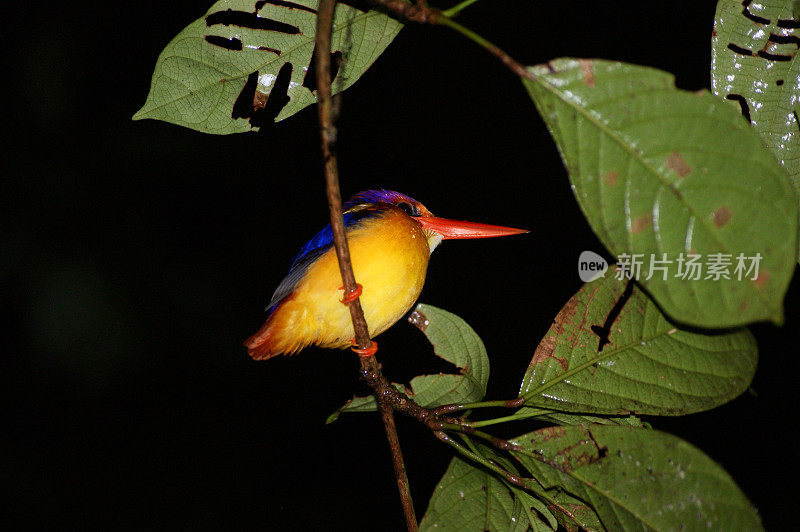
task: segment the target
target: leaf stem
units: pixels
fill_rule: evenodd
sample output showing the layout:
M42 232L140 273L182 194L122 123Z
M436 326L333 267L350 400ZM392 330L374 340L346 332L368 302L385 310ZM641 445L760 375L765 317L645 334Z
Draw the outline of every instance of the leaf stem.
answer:
M447 17L454 17L464 9L468 7L479 0L465 0L460 3L452 7L441 12L441 15Z
M588 530L578 520L575 515L547 493L539 482L534 478L521 477L518 471L510 472L498 466L492 461L485 457L475 443L466 434L461 434L460 436L471 451L466 451L471 454L466 454L459 449L456 445L461 445L453 441L447 442L455 447L461 453L487 467L496 473L498 473L504 481L531 492L539 498L547 503L552 507L556 507L567 516L573 520L582 530ZM516 482L518 479L522 484ZM441 438L437 433L437 437Z
M476 428L489 426L507 422L517 421L539 416L551 412L547 410L529 408L531 409L525 409L525 411L502 417L490 419L470 422L471 426Z
M436 414L450 414L458 411L482 408L498 407L505 408L518 408L524 405L525 399L523 398L518 398L511 400L497 400L468 403L460 403L445 405L433 409Z
M456 449L462 455L473 461L477 462L498 474L511 483L520 487L526 488L533 480L524 478L514 474L498 466L481 455L470 450L465 446L459 443L446 433L441 431L435 431L434 435L440 440Z
M522 64L518 62L501 49L480 35L450 18L441 12L435 21L436 24L449 27L471 40L488 51L495 56L514 73L523 78L534 80L539 80L536 76L525 68Z
M403 21L425 24L435 24L449 27L468 38L494 55L507 67L520 77L535 81L539 81L538 77L501 49L475 32L454 21L451 17L469 5L478 0L466 0L448 10L440 11L423 4L409 4L402 0L369 0L374 4L379 5L398 18Z

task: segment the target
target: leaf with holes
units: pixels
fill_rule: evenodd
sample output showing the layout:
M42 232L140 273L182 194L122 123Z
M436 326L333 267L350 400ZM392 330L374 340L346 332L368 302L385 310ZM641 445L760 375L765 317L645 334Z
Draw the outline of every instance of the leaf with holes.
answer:
M512 441L520 447L511 452L546 489L561 487L575 497L589 504L597 514L606 530L664 530L693 529L734 530L761 530L762 526L756 511L728 474L717 464L695 447L677 437L657 431L615 426L593 425L589 427L549 427L516 438Z
M459 368L460 374L421 375L413 378L410 383L411 391L400 384L394 383L397 388L406 393L423 407L430 408L446 404L478 401L484 397L490 369L488 357L483 343L475 331L463 320L454 314L429 305L419 304L409 317L409 321L415 325L423 332L434 347L435 354ZM328 417L327 423L335 421L341 412L362 411L375 411L377 407L374 396L354 398Z
M782 323L782 301L795 265L797 241L797 200L786 173L737 111L706 91L691 93L675 89L672 75L654 69L607 61L562 59L529 69L536 79L523 81L553 136L567 168L577 200L596 234L613 254L642 283L671 317L680 322L703 327L731 327L766 319Z
M134 119L159 119L208 133L225 134L249 131L290 116L316 101L314 68L311 62L314 51L318 0L220 0L213 5L206 15L189 25L169 43L158 58L146 104L134 115ZM332 32L333 70L339 65L332 83L334 93L341 92L353 84L386 48L402 27L400 23L377 11L363 11L339 2L336 8Z
M631 293L626 293L626 283L611 276L584 285L564 306L536 350L522 382L520 394L530 406L573 412L604 414L682 415L707 410L726 403L746 390L753 377L757 363L757 346L752 334L747 329L715 334L701 334L682 329L667 320L653 301L631 282Z
M800 44L800 4L783 0L764 0L754 3L737 0L720 0L717 5L712 42L711 81L712 91L718 96L734 102L755 129L772 152L788 171L796 187L800 191L800 100L800 60L797 55Z

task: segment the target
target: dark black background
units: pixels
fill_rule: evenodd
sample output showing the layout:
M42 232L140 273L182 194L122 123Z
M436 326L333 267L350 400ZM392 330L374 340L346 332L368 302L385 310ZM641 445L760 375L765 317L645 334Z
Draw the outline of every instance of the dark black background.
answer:
M3 431L4 499L14 504L11 517L31 524L94 525L113 528L266 526L271 529L315 529L339 525L355 530L404 526L381 426L375 415L349 415L326 427L325 416L362 388L352 352L308 349L298 356L257 363L247 357L241 342L261 325L263 308L299 247L327 221L314 108L309 108L260 134L209 136L161 122L129 120L145 100L157 54L178 31L209 9L209 1L25 5L10 9L5 25L7 85L3 114L9 135L0 215L3 391L9 395ZM579 211L553 142L518 80L485 52L445 28L407 27L360 81L344 94L339 147L343 194L369 188L404 190L442 216L531 228L530 236L443 244L434 254L421 300L459 314L483 337L493 363L488 397L513 398L535 347L561 306L580 286L575 264L582 249L606 253ZM464 13L461 20L528 65L563 56L611 58L673 71L678 87L693 90L707 87L714 2L551 2L483 0ZM788 524L795 496L782 481L797 476L797 445L790 432L795 423L798 282L794 282L786 299L786 326L755 325L762 359L750 393L715 411L684 417L650 419L654 426L685 438L723 464L761 512L768 528ZM401 418L399 427L419 516L453 453L416 424ZM401 381L440 368L421 334L403 320L380 338L380 357L388 377Z

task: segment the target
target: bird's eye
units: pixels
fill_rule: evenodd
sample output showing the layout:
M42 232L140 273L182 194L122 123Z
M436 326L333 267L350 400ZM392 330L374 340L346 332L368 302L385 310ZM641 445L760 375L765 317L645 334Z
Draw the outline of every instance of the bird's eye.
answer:
M410 216L414 216L417 215L412 205L406 202L401 202L397 204L397 207L401 209L407 214Z

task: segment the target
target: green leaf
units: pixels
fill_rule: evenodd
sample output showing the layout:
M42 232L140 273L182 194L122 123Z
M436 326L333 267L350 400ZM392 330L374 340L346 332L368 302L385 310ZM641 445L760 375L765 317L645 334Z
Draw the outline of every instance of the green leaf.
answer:
M657 415L681 415L710 409L729 401L747 389L757 366L757 345L751 333L745 329L715 334L701 334L684 330L667 320L656 305L637 285L625 300L626 283L610 276L584 285L564 306L536 350L522 382L520 394L529 406L584 413L623 415L630 413ZM619 301L621 306L608 331L604 331L608 317ZM600 347L601 337L606 335L609 342Z
M736 110L706 91L692 93L675 89L672 75L654 69L609 61L562 59L528 69L537 79L523 81L558 145L579 204L593 229L605 245L619 260L625 253L644 265L629 268L671 317L680 322L702 327L730 327L767 319L782 323L782 300L794 268L797 244L797 198L784 170ZM684 264L689 255L699 255L700 278ZM652 259L666 259L669 263L652 263ZM717 276L710 263L721 272Z
M571 532L579 530L600 531L604 529L595 511L583 501L572 496L560 488L556 488L548 491L555 503L549 506L557 520L565 529Z
M255 112L264 108L284 64L291 73L288 83L288 101L274 120L281 121L316 101L315 86L307 87L306 76L314 71L311 60L315 45L317 0L294 0L290 3L249 0L220 0L213 5L206 15L189 25L169 43L158 58L146 104L133 116L134 120L149 118L162 120L208 133L227 134L254 130L266 120L274 119ZM369 67L400 31L402 24L376 10L366 12L338 3L335 13L331 44L332 52L341 54L342 61L333 83L333 93L341 92L353 84Z
M540 501L522 489L508 484L494 473L461 457L454 457L435 489L420 525L420 530L432 530L525 531L531 528L535 531L556 530L557 522L550 510ZM515 471L508 460L486 446L476 444L476 450L485 457L499 463L508 471Z
M677 437L657 431L615 426L593 425L589 427L550 427L513 439L521 447L511 453L548 489L560 487L579 499L585 501L594 509L607 530L667 530L690 529L735 530L762 530L758 515L745 496L726 472L698 449Z
M394 383L397 388L406 393L423 407L430 408L447 404L479 401L484 397L489 376L489 360L483 343L475 331L463 320L454 314L429 305L419 304L409 317L409 321L419 328L433 345L435 354L459 368L459 375L449 374L425 375L414 377L410 383L411 387L410 391L400 384ZM335 421L342 412L361 411L373 411L378 408L373 396L368 397L355 397L327 418L327 423Z
M792 177L796 188L800 191L800 138L798 114L800 110L798 95L800 88L800 61L797 57L798 47L794 29L785 22L800 18L800 3L783 0L764 0L744 6L741 0L720 0L717 5L714 29L712 36L711 83L713 94L731 101L747 117L763 141Z

